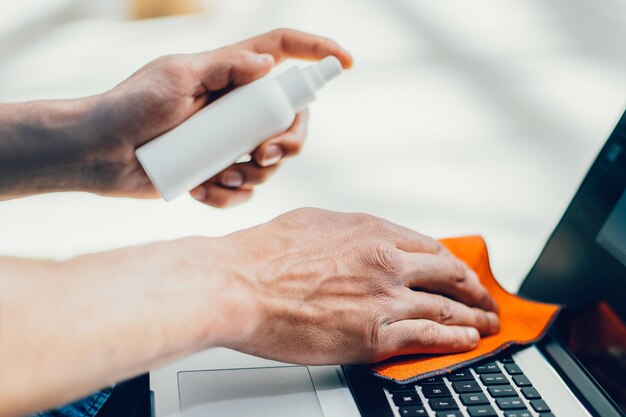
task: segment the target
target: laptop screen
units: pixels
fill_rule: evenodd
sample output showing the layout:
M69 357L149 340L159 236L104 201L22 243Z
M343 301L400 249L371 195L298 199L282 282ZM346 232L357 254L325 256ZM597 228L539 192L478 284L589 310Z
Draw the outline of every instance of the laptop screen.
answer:
M568 306L555 325L554 334L571 352L622 410L626 413L626 112L594 163L564 215L520 289L520 294L528 298L564 304Z

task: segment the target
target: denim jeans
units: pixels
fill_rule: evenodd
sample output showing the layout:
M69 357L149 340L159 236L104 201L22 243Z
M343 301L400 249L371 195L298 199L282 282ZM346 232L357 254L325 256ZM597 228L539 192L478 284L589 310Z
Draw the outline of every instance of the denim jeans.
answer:
M95 417L98 412L110 396L112 391L112 386L99 391L74 403L67 405L57 409L38 413L30 417Z

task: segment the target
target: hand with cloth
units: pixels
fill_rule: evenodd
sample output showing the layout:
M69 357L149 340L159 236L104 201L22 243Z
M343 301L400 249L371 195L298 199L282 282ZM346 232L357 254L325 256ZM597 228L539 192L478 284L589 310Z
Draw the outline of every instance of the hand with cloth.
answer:
M346 214L314 209L302 209L282 215L271 222L219 238L193 237L85 255L62 261L0 257L0 417L19 416L66 404L103 387L204 349L221 346L268 358L304 364L371 363L399 354L457 352L473 349L481 336L499 331L498 306L478 280L476 274L433 239L367 214ZM318 59L335 54L347 68L352 63L350 55L330 40L290 30L279 30L212 52L167 57L155 60L109 92L82 100L0 104L0 197L11 198L50 191L81 190L107 195L156 197L156 193L134 156L134 149L180 123L224 92L265 75L277 62L290 57ZM236 164L191 192L195 199L221 208L248 199L253 187L273 174L280 159L297 154L305 134L308 115L302 113L288 132L259 146L250 162Z

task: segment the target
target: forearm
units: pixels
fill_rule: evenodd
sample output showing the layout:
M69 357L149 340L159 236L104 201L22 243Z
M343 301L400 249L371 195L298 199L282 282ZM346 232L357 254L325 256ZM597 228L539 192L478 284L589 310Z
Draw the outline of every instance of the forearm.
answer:
M148 370L173 359L210 347L228 344L228 306L224 306L231 292L232 282L221 278L228 272L215 262L215 240L190 238L182 240L83 256L64 262L22 260L5 258L0 260L0 387L0 416L15 416L56 406L80 397L102 387Z
M43 101L9 104L0 104L0 200L44 192L85 189L93 179L93 165L86 163L90 140L93 133L88 122L95 101L91 99L75 100Z

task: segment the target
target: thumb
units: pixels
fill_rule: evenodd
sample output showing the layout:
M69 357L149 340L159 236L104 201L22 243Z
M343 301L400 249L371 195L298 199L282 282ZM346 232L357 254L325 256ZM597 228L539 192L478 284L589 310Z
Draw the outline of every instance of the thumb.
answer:
M237 49L225 48L220 50L198 54L200 70L200 76L205 87L210 91L220 90L230 85L238 86L249 83L269 73L275 63L274 57L269 54L260 54L242 49Z

